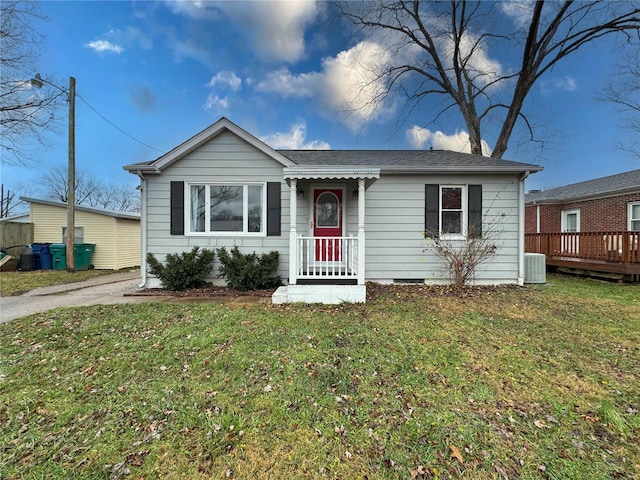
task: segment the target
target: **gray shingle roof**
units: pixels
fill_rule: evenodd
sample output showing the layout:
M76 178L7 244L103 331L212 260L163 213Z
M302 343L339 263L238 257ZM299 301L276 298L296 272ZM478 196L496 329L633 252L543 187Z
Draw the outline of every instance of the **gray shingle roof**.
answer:
M640 192L640 169L581 182L533 193L528 193L525 198L525 203L550 203L615 194L620 194L637 191Z
M379 167L382 172L406 169L422 169L429 170L440 169L485 171L540 171L542 167L535 165L499 159L478 155L439 150L279 150L277 151L300 166L340 166Z

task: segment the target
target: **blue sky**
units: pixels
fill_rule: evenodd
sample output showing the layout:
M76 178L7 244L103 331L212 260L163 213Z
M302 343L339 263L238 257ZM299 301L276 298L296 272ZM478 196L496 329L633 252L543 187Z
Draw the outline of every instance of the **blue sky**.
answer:
M325 4L311 2L262 2L121 1L115 2L41 2L41 11L49 18L36 28L47 36L46 49L39 65L40 75L66 88L69 76L75 76L79 98L76 103L76 169L119 184L138 184L136 177L121 170L123 165L156 158L224 116L276 148L396 149L429 148L462 149L466 135L463 121L457 113L436 118L437 106L427 104L399 124L400 102L392 98L375 111L365 108L345 116L345 104L353 105L353 85L367 79L366 71L354 65L354 58L382 58L385 54L373 42L366 43L349 25L329 16ZM545 171L529 177L527 189L547 188L640 168L638 160L614 147L615 140L623 140L626 132L619 127L620 117L613 106L593 99L614 73L613 65L622 59L613 42L605 41L587 47L558 65L535 86L529 100L538 135L546 140L543 151L519 141L523 138L514 136L503 158L543 165ZM6 186L33 185L42 173L67 163L66 109L57 114L63 119L63 129L50 137L51 148L36 150L31 168L2 166L2 181ZM518 60L488 46L484 60L504 69L517 65ZM97 115L82 99L116 126L153 149L132 140ZM498 128L484 132L490 149ZM496 20L507 23L514 20L507 15ZM373 118L365 124L362 114Z

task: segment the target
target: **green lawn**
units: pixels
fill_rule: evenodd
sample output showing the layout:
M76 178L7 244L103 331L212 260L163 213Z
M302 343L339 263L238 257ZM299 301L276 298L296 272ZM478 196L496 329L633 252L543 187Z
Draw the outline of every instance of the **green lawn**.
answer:
M222 306L210 304L141 304L61 309L0 325L0 478L108 478L367 479L458 478L481 479L639 479L640 472L640 287L552 277L548 285L521 289L495 289L462 298L389 292L364 305L318 306Z
M26 272L0 272L0 295L4 296L19 295L36 288L69 283L78 282L102 275L116 273L112 270L97 270L93 269L70 273L65 270L38 270Z

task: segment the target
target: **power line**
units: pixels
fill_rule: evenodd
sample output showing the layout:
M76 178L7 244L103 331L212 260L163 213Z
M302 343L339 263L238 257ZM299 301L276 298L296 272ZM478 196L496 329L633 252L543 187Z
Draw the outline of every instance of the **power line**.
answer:
M165 151L158 149L147 144L139 140L128 133L119 127L103 115L86 100L80 94L76 93L77 98L78 97L91 109L101 118L108 123L117 130L136 142L152 150L162 153L166 152Z

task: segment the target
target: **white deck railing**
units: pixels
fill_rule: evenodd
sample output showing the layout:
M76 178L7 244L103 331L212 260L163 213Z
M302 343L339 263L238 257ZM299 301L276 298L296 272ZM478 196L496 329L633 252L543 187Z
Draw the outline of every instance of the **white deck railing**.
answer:
M296 271L298 279L358 279L358 238L353 236L343 237L312 237L298 236L296 244Z

